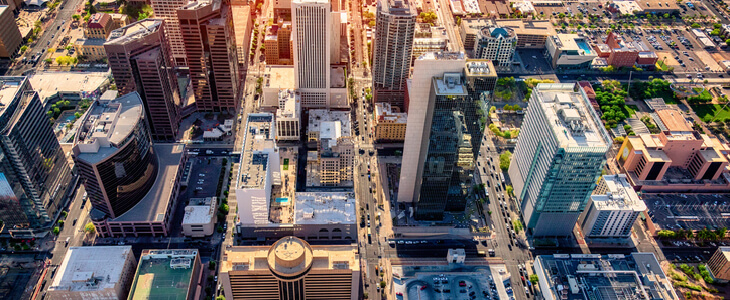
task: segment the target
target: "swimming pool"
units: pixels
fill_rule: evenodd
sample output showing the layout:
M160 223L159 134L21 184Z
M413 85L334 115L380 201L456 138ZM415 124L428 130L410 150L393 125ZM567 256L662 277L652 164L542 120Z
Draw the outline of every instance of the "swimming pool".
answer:
M583 50L587 53L591 53L593 49L589 46L587 42L582 40L579 40L575 42L579 48Z

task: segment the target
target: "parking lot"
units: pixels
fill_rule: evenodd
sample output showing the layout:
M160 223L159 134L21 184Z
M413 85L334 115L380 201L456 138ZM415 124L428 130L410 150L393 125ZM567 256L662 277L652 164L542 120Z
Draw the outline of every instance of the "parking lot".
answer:
M730 196L726 195L695 195L673 194L674 195L645 196L644 200L648 208L648 212L649 216L659 230L676 230L680 229L691 230L700 230L706 227L710 229L715 229L725 227L730 227Z
M187 189L185 192L188 198L202 198L215 196L220 175L222 162L223 157L196 157L191 159L193 163L189 174L190 178Z

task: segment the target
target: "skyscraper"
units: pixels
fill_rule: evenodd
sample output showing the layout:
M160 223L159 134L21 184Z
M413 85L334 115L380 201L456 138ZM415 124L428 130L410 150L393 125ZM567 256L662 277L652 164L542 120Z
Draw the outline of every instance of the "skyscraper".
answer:
M37 229L48 228L63 209L72 177L69 166L46 115L43 105L37 92L33 91L26 77L0 77L0 219L8 231L15 236L27 236Z
M148 121L150 125L153 139L158 140L174 140L178 130L180 117L178 107L180 101L177 83L172 68L173 64L166 36L162 29L165 21L158 19L145 19L113 31L104 46L115 82L121 95L136 91L140 94L143 101Z
M188 65L197 107L200 111L235 111L238 107L238 97L240 75L231 7L220 0L199 0L193 1L178 9L178 17L186 53Z
M466 61L463 53L428 53L416 61L417 71L426 66L422 74L415 76L408 86L411 112L408 117L404 152L410 154L404 157L401 172L398 201L403 202L414 202L416 219L441 220L445 211L463 212L469 190L472 186L475 163L485 126L489 100L497 78L493 65L488 60ZM428 96L423 93L424 76L431 74Z
M533 90L509 169L509 175L514 187L514 192L521 204L521 212L529 230L536 236L569 236L595 187L605 161L605 155L610 145L610 139L598 116L593 109L585 92L576 83L564 84L538 84Z
M376 26L372 68L374 95L375 102L385 102L403 108L403 102L407 77L410 69L416 20L416 13L407 0L379 0L377 6Z
M301 92L302 107L328 107L330 82L331 30L332 20L330 10L330 4L328 0L293 0L292 5L293 43L294 51L295 87Z
M171 55L173 66L179 66L183 67L187 65L185 49L181 32L180 24L178 20L177 10L187 4L189 0L151 0L150 3L152 7L155 17L163 19L165 23L164 30L165 35L169 41Z

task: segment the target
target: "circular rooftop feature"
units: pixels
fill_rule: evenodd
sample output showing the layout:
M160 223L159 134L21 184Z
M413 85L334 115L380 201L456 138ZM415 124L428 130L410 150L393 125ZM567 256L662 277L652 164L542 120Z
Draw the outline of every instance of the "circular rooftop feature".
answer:
M296 280L305 275L312 265L313 255L310 245L305 241L296 237L290 236L279 240L270 247L267 260L269 267L273 274L283 280Z

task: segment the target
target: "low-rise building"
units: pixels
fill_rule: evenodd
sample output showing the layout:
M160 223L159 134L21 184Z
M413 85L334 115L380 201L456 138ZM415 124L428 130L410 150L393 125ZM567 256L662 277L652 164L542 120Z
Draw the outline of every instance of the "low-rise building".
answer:
M599 239L612 238L625 239L630 237L633 225L640 213L646 210L646 206L633 189L625 175L621 174L617 175L603 175L591 198L583 215L579 221L579 224L585 237L593 239Z
M101 13L94 13L89 19L85 28L84 33L84 37L88 39L104 39L108 38L112 31L118 28L120 28L123 26L118 26L121 22L118 23L113 20L111 14Z
M402 113L395 110L387 103L375 103L375 137L376 141L404 141L407 121L407 113Z
M544 255L536 256L534 268L543 298L547 300L567 299L580 300L586 300L593 299L592 295L599 289L602 296L607 299L616 299L624 297L628 299L652 299L675 300L680 299L673 288L671 280L667 277L653 253L634 253L629 255L617 254L602 255L598 254L564 254Z
M641 134L637 136L628 136L617 153L616 161L622 172L626 173L627 177L636 190L649 193L670 192L699 193L725 192L730 190L730 147L715 137L695 131L692 126L683 116L683 112L673 109L661 109L651 114L653 120L662 131L657 134Z
M459 32L461 36L461 40L466 51L473 51L476 43L478 32L483 28L488 27L493 25L490 19L484 19L481 18L477 19L462 19Z
M606 59L608 64L615 67L631 67L636 66L648 67L653 69L659 57L655 53L641 41L633 42L626 42L622 37L612 31L606 38L605 43L596 44L594 48L598 55L598 56Z
M263 79L261 86L262 92L260 96L264 98L261 102L261 106L262 110L273 112L277 108L279 107L279 94L282 90L289 89L295 89L294 74L294 66L273 65L275 66L266 65L264 72Z
M730 280L730 247L724 246L720 246L714 253L707 263L707 266L713 278L717 281L722 281L726 282Z
M681 11L677 2L657 0L640 0L635 3L637 3L641 9L641 13L644 14L648 13L655 14L662 14L666 13L670 14Z
M156 250L147 249L142 251L132 286L127 300L141 300L165 298L170 299L195 299L204 292L201 284L203 267L197 249L178 249Z
M598 55L591 47L586 38L575 34L558 34L549 37L546 42L546 57L555 69L580 69L589 68L592 62Z
M223 295L228 299L318 299L345 300L362 299L360 261L356 245L311 245L305 241L292 236L281 238L271 246L233 246L225 249L225 260L221 262L220 279ZM296 298L289 293L296 293Z
M61 264L58 268L46 293L46 299L59 300L113 299L120 300L126 299L129 291L137 264L131 246L95 246L91 247L70 247L67 252Z
M308 156L307 167L307 186L316 187L330 187L353 186L354 152L354 141L351 134L350 119L350 113L345 111L330 111L322 109L309 110L309 119L307 135L307 140L310 148L316 148L316 154Z
M207 197L205 198L195 198L189 199L189 203L185 208L185 212L182 224L182 230L184 235L192 237L201 237L213 235L215 228L215 224L217 217L217 197Z
M15 21L15 16L12 8L7 5L0 5L0 58L9 58L15 56L20 48L23 41L23 38Z
M292 57L293 53L292 40L291 34L292 30L292 26L291 22L280 19L277 23L268 27L263 41L265 49L265 57L267 65L292 65L293 63Z
M516 49L544 49L546 41L548 37L557 34L552 23L548 20L509 19L497 19L495 22L496 26L504 28L511 28L515 33L517 37Z
M301 127L300 126L300 114L301 112L300 97L299 93L292 89L284 89L279 92L279 104L276 113L276 141L298 141L300 138Z
M95 61L100 60L106 58L106 53L104 49L104 44L106 41L106 39L94 38L78 38L74 44L74 47L77 51L78 55L84 56L87 61Z

